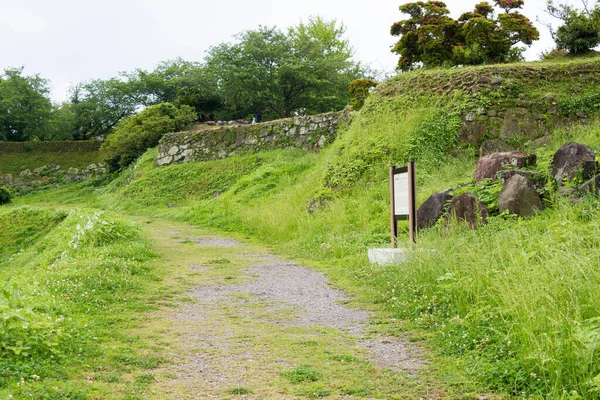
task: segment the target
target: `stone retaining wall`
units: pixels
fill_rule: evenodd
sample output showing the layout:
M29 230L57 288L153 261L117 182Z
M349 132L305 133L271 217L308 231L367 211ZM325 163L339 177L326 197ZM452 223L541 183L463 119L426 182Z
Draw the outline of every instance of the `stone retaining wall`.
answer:
M349 120L349 111L343 111L330 113L285 119L250 125L208 126L203 124L191 131L171 133L164 136L159 145L157 160L158 165L166 165L185 162L211 160L228 157L237 154L287 148L298 148L306 150L319 150L334 140L337 129L339 125Z

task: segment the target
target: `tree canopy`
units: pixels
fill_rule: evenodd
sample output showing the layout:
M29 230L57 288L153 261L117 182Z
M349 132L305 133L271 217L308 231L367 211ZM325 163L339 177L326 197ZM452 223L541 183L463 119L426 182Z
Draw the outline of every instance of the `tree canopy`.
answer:
M352 53L349 43L343 36L345 29L334 21L325 21L320 18L314 18L290 29L285 33L275 28L262 27L239 34L235 43L224 43L211 48L206 59L206 68L218 85L218 91L231 118L241 118L255 111L261 111L273 117L287 117L299 113L311 113L329 111L343 108L349 101L347 89L350 82L360 76L361 67L351 59Z
M410 18L394 23L391 28L391 35L401 37L391 51L400 55L398 69L405 71L420 67L426 67L485 64L509 62L521 60L523 48L515 47L519 43L530 45L539 38L539 33L530 20L516 10L522 8L525 0L495 0L494 5L505 11L496 15L494 7L486 2L478 3L472 12L464 13L456 20L449 16L450 12L445 3L440 1L414 2L401 5L399 10Z
M587 0L581 0L582 8L580 9L566 3L555 4L552 0L548 0L547 5L546 12L552 16L562 21L562 25L555 31L549 24L550 31L559 50L566 50L572 54L582 54L590 51L600 44L600 2L596 2L592 7Z
M48 81L38 76L24 76L21 68L8 69L0 77L0 140L12 141L29 140L87 140L95 137L104 138L115 130L119 124L148 107L166 103L178 109L192 110L197 119L214 116L220 120L248 118L256 111L262 112L265 120L290 116L339 110L346 106L349 100L348 85L354 80L362 77L364 69L352 59L352 49L344 36L345 28L334 20L328 21L316 17L283 31L273 27L262 27L237 34L233 43L223 43L211 48L202 62L192 62L179 59L160 62L154 70L137 69L108 79L93 79L76 84L70 90L68 100L61 104L52 104L48 97Z
M47 137L50 133L49 119L51 114L52 105L47 96L49 92L48 81L36 75L32 76L22 76L23 68L7 68L0 77L0 140L11 141L24 141L43 138Z

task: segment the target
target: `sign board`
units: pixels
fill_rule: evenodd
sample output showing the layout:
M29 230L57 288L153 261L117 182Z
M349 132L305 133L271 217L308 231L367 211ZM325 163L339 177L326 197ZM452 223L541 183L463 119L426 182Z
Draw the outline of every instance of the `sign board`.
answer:
M406 167L397 168L393 166L390 169L390 197L391 239L392 247L395 247L397 235L397 220L409 220L409 226L410 240L416 243L416 184L415 167L414 162L410 162Z
M397 219L408 219L409 213L409 182L408 167L402 168L395 168L393 173L394 185L394 214Z

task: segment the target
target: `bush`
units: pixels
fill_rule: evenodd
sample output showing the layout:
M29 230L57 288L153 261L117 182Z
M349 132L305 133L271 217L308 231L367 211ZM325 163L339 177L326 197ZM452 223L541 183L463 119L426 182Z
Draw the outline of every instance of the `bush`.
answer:
M349 91L351 95L350 104L353 110L360 110L369 94L371 88L377 86L377 82L372 79L368 78L360 79L353 80L349 86Z
M135 116L122 121L117 126L114 133L110 135L100 149L102 160L107 164L109 171L116 171L127 166L148 149L157 145L164 134L181 130L194 121L196 115L191 106L183 105L179 108L170 103L163 103L148 107Z
M0 187L0 205L6 204L11 202L11 197L10 192L6 189L2 187Z

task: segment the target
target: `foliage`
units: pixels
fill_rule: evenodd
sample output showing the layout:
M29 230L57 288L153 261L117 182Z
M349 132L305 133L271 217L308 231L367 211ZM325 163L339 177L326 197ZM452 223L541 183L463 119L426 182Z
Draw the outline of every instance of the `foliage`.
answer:
M225 103L230 118L244 118L256 111L262 111L266 117L277 118L289 117L296 114L314 113L339 110L347 104L349 97L347 91L348 84L360 75L361 68L351 60L351 49L347 40L343 38L345 29L334 21L325 21L320 18L313 18L306 22L290 28L286 34L275 28L261 27L257 30L250 30L237 35L237 43L224 43L211 48L206 59L206 67L219 84L219 93Z
M370 89L377 86L377 82L372 79L368 78L364 78L355 80L350 83L349 90L351 96L350 101L350 105L353 110L360 110L364 104L365 101L370 91Z
M54 319L41 313L34 311L32 307L26 305L27 301L18 291L3 289L0 293L0 353L3 358L29 357L34 355L38 357L46 357L56 352L59 339L64 334L60 326L61 319Z
M131 84L125 80L118 78L113 78L106 80L93 80L76 85L70 92L69 105L62 105L73 115L68 117L72 119L72 139L77 140L85 140L95 137L101 137L111 132L122 119L134 115L141 102L139 94Z
M126 167L149 148L156 146L165 133L179 131L191 123L196 117L191 107L184 105L179 108L169 103L163 103L146 108L135 116L125 120L118 125L113 134L109 136L101 148L101 158L107 163L109 170L114 171Z
M485 1L476 5L474 11L462 14L456 21L449 16L449 10L444 2L434 1L408 3L400 6L400 11L410 16L410 18L394 23L391 28L391 35L401 37L392 50L401 57L398 64L398 69L406 71L422 66L427 67L500 63L518 61L522 59L522 49L514 47L518 43L529 45L534 41L539 39L539 33L530 20L515 10L523 6L523 1L494 0L495 5L505 10L495 18L493 6Z
M47 136L49 129L48 121L51 113L51 103L48 97L49 90L47 81L37 75L33 76L22 76L23 68L7 68L0 77L0 141L24 141L38 139L43 139Z
M0 285L4 288L0 292L0 389L20 381L15 394L20 398L88 398L84 394L90 388L70 387L62 382L68 374L80 376L101 365L109 366L110 370L122 368L121 361L108 359L121 352L122 342L128 340L126 352L134 355L130 348L131 340L122 330L125 321L131 321L131 315L148 308L151 300L141 289L156 277L150 273L149 261L154 255L136 227L110 213L77 209L68 213L30 207L9 208L0 210L0 244L3 248L0 252Z
M187 105L193 108L198 115L212 113L221 107L222 102L217 92L217 84L204 66L198 63L190 62L178 58L176 59L159 63L154 70L150 72L139 69L132 73L126 75L130 83L139 94L142 103L146 106L168 102L178 106Z
M448 151L458 146L457 140L458 131L463 121L457 112L438 111L429 117L419 125L413 135L407 150L409 160L420 162L429 166L439 165L448 158Z
M551 33L556 43L557 49L562 50L567 50L573 54L580 54L588 52L600 44L600 3L596 3L594 7L590 7L587 0L582 0L583 9L580 10L571 5L563 3L557 5L551 0L547 0L546 12L557 19L561 20L562 24L555 32L548 24Z
M6 188L2 187L0 187L0 205L2 205L7 204L11 202L11 197L10 193Z

